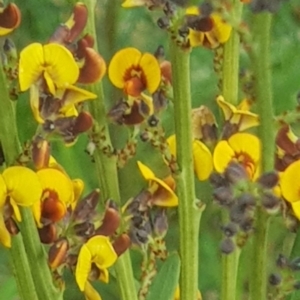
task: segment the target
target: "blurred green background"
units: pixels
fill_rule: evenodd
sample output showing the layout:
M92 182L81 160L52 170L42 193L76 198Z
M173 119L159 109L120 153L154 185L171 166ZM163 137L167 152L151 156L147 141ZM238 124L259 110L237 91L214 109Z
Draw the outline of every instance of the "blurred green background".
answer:
M168 57L167 34L156 26L156 21L159 14L155 12L150 13L146 8L121 9L121 0L98 0L96 12L97 16L98 44L101 53L108 63L115 51L128 46L135 47L143 51L154 52L158 45L164 45ZM300 7L299 0L291 0L283 5L279 12L275 14L273 19L271 52L272 58L273 91L276 114L295 108L297 95L300 88ZM200 265L199 287L205 300L214 300L219 299L221 271L219 244L221 237L220 224L220 209L212 203L208 184L197 183L197 196L203 200L207 205L201 221L201 227L199 239L200 247L199 251ZM58 24L67 20L71 12L74 1L60 0L30 0L22 1L15 1L22 11L22 24L11 36L19 50L32 42L38 42L45 43ZM217 79L212 67L213 53L206 49L198 48L193 50L191 58L192 99L194 108L204 103L213 110L217 112L214 98L218 94ZM85 193L97 187L97 181L95 167L90 158L84 151L87 141L86 136L81 136L77 144L71 148L67 148L59 141L53 143L53 154L65 168L72 178L78 177L83 178L86 184ZM145 184L139 174L134 159L127 164L119 173L121 192L123 202L136 194ZM14 300L18 299L15 283L9 267L9 257L6 250L0 247L0 300ZM27 93L20 96L17 105L17 119L19 127L20 138L23 143L32 137L36 128L29 106ZM270 246L270 271L274 265L276 256L280 253L283 241L287 234L280 218L273 218L271 231ZM157 174L163 176L166 172L158 152L149 145L139 142L137 158L153 168ZM242 269L238 286L241 291L247 288L247 274L248 266L254 262L249 261L248 251L249 243L243 252L241 259ZM113 275L109 285L98 284L103 300L118 300L118 292ZM168 246L172 249L176 249L178 240L177 229L177 216L175 211L171 213L170 231L167 237ZM67 274L66 278L68 283L64 299L77 300L84 299L83 295L79 292L71 275ZM113 89L106 77L104 83L107 108L118 100L118 91ZM127 133L125 129L112 126L112 138L115 145L121 146ZM163 114L163 122L168 136L172 131L172 107ZM139 273L140 256L138 252L132 251L135 272ZM294 256L300 251L300 245L294 249ZM245 57L243 51L240 56ZM246 62L244 67L248 67Z

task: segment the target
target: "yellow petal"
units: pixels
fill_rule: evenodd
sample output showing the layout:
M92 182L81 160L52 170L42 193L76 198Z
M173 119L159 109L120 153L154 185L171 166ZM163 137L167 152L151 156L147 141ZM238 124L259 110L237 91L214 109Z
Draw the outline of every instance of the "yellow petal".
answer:
M52 168L46 168L38 171L37 174L39 178L42 185L43 190L47 190L46 189L54 191L58 194L58 197L61 202L65 203L66 206L70 205L73 201L74 197L73 185L71 180L62 172L56 169Z
M86 300L102 300L101 296L99 294L93 287L89 282L90 281L86 281L85 287L84 289L84 293Z
M72 180L73 189L74 193L74 198L72 204L71 203L72 209L74 209L78 201L79 200L84 188L84 182L80 179L74 179L76 180Z
M0 207L1 209L4 205L6 200L7 191L6 184L1 174L0 175Z
M292 202L291 204L293 211L295 215L298 219L299 221L300 219L300 201L295 201L297 202Z
M258 115L255 114L247 111L238 111L240 112L236 113L240 115L239 130L239 131L243 131L247 129L252 127L260 125L259 124L259 119Z
M118 257L108 237L99 235L91 238L87 241L86 245L90 252L92 257L92 261L96 264L99 269L105 269L113 265L117 259Z
M15 203L21 206L31 206L36 202L40 201L42 193L42 187L38 177L36 173L30 169L20 166L14 166L6 169L3 173L3 177L6 184L9 196L12 197Z
M21 222L22 218L21 217L20 211L18 207L18 206L12 198L10 202L10 203L12 207L14 214L15 219L19 222ZM39 201L35 202L38 203L39 203Z
M203 32L197 31L190 28L189 29L189 33L188 37L189 41L191 47L195 47L203 45L204 39L205 36Z
M19 69L19 78L20 90L23 91L27 90L33 84L38 81L39 77L41 76L43 71L44 59L43 46L39 43L33 43L23 49L20 54Z
M149 53L144 53L139 63L140 66L143 71L146 81L147 90L148 90L150 94L154 93L157 89L160 83L161 79L161 72L159 64L157 60L153 55Z
M108 283L109 281L109 273L107 269L101 269L99 279L100 280L105 283ZM99 269L99 266L98 267Z
M235 153L245 153L249 155L255 164L257 164L260 159L261 149L260 143L259 139L255 136L251 134L245 133L239 133L232 135L228 140L228 142Z
M66 89L61 90L57 91L63 95L62 101L63 99L63 106L60 110L61 113L65 112L69 109L76 104L77 104L86 100L93 99L97 98L97 95L86 90L77 87L72 85L71 85Z
M219 14L213 13L211 16L214 22L214 25L213 30L217 39L220 44L225 43L229 38L232 30L232 26L224 21L223 20L221 16Z
M63 88L76 82L79 75L79 69L72 54L68 49L61 45L55 43L46 44L43 48L44 52L45 70L49 75L52 80L58 88Z
M212 155L208 148L207 149L206 145L201 142L197 140L196 139L193 143L193 149L194 169L198 179L201 181L208 179L213 169L213 166Z
M34 117L38 123L43 124L45 121L43 119L40 114L39 107L39 91L37 86L33 84L30 88L30 104Z
M76 281L81 291L84 291L91 268L92 258L91 253L85 243L81 248L79 254L76 266L75 275Z
M187 16L188 15L196 15L196 16L200 14L200 12L198 6L191 6L187 8L185 12Z
M295 162L294 162L288 166L286 170L282 174L280 182L282 194L285 199L289 202L296 202L300 201L300 183L299 179L300 165L300 160L299 160Z
M167 143L169 147L169 149L171 154L176 157L176 137L174 133L173 135L172 135L167 139Z
M145 165L139 161L137 161L138 166L140 171L141 172L143 177L144 177L144 179L148 181L154 179L155 177L155 175L150 168L149 168Z
M233 113L237 111L236 107L229 103L224 100L223 96L218 96L216 100L217 102L217 103L222 110L224 115L225 120L229 120L231 117Z
M5 247L10 248L11 246L11 238L10 234L7 229L5 225L5 223L3 217L3 213L4 212L0 211L0 241Z
M145 0L126 0L122 3L122 7L127 8L133 7L144 6L146 4Z
M32 205L31 209L35 220L38 227L39 228L40 228L44 225L41 222L41 202L39 201L40 202L36 202Z
M170 186L159 178L154 178L149 184L151 190L151 186L154 186L156 190L155 191L152 196L152 201L154 205L164 207L173 207L178 206L178 197Z
M125 83L124 79L125 73L129 70L134 66L138 66L138 64L142 55L140 51L138 49L134 48L126 48L118 51L113 57L109 65L108 71L108 75L111 81L115 86L119 88L123 88Z
M214 166L217 172L222 173L223 173L230 162L234 157L235 156L235 152L234 151L226 140L221 140L223 141L218 142L214 150L213 156L213 160Z

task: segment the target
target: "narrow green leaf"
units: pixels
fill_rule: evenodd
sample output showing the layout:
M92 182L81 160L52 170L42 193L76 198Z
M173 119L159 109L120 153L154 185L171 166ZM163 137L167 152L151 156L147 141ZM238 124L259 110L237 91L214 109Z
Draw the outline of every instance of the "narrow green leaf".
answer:
M175 291L178 284L179 279L180 267L180 259L178 253L173 253L166 260L161 267L152 284L148 295L146 299L149 300L157 300L161 299L168 300L173 300Z

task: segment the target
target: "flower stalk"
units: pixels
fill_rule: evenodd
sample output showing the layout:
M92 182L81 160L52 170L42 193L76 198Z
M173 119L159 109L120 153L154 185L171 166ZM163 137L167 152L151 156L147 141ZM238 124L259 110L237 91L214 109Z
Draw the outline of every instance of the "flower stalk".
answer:
M257 109L260 116L260 125L258 128L258 134L262 144L262 172L267 172L273 170L274 166L274 158L271 154L275 151L273 126L269 126L273 121L273 109L272 102L270 56L270 30L272 17L270 13L262 12L253 16L252 28L253 42L253 51L252 62L254 70L255 82L255 92L257 104ZM264 212L260 209L257 210L256 221L254 227L256 228L253 239L253 248L252 253L254 261L250 283L250 291L251 299L259 300L266 299L266 282L267 242L269 221Z
M239 70L240 48L240 36L236 29L240 24L243 5L240 0L232 0L231 20L233 27L230 38L223 47L222 81L221 92L225 100L233 105L237 105L239 92ZM221 298L225 300L236 300L237 283L239 259L241 250L237 248L234 252L228 255L224 254L222 256L222 285Z
M184 300L197 299L198 281L198 241L199 225L201 214L201 210L196 207L196 201L194 181L194 175L192 149L191 106L190 81L190 53L182 50L170 41L171 58L173 79L174 97L174 113L178 170L175 176L179 201L178 212L179 210L180 244L181 270L180 277L180 299Z
M36 290L39 297L46 300L55 299L59 299L53 285L50 271L47 262L46 255L42 256L38 249L42 249L42 247L37 231L31 211L27 211L26 216L22 213L22 222L20 225L23 238L19 236L13 238L12 248L10 250L11 259L15 273L17 284L21 295L25 297L22 299L37 299L35 292ZM2 92L2 99L1 103L2 107L0 111L0 138L4 154L5 160L7 166L14 164L21 151L16 124L14 106L9 97L6 80L2 66L0 66L0 88ZM24 207L21 211L26 211Z
M100 146L95 151L94 155L98 176L100 188L104 199L112 199L120 205L120 194L117 167L117 159L115 155L107 155ZM129 251L127 251L118 259L115 265L115 269L120 291L121 300L137 300L137 294L135 286L131 261ZM97 126L101 133L102 140L105 144L105 148L109 150L113 149L111 142L107 121L105 108L103 87L101 82L90 86L90 90L98 96L97 100L90 103L90 110L97 124ZM96 4L96 0L85 0L84 2L88 9L89 15L86 29L95 39L95 48L97 51L97 36L95 28L95 14L94 12Z

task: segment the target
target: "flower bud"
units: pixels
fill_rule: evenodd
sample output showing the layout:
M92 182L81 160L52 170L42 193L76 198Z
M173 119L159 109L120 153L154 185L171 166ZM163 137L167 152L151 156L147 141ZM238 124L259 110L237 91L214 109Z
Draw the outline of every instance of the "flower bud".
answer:
M120 215L118 211L113 208L108 208L110 207L106 208L104 216L102 222L101 226L96 230L96 235L99 235L110 236L114 234L118 228L120 224Z
M237 233L238 229L236 225L237 224L235 224L231 222L226 225L222 226L222 229L224 233L227 237L232 237Z
M276 214L279 212L281 203L281 200L273 194L271 193L264 193L264 194L261 200L262 202L262 204L268 213L274 215L272 214Z
M114 249L118 256L121 256L130 246L131 242L130 237L126 234L125 233L121 235L117 237L117 238L112 244Z
M38 228L38 231L41 242L45 244L50 244L54 242L57 238L57 231L56 227L53 223L49 223L51 224L46 225L41 228Z
M244 167L240 163L234 162L230 162L226 169L224 174L226 179L230 182L230 183L235 184L243 180L248 180L249 178L247 172Z
M93 119L91 115L87 112L81 111L77 117L76 117L72 132L75 136L79 135L81 133L88 131L93 125Z
M280 284L282 280L281 276L280 275L276 273L272 273L272 275L271 273L268 280L271 285L276 286Z
M232 239L230 238L226 238L222 240L220 247L221 251L223 254L227 254L227 255L233 252L234 251L236 246L235 245Z
M40 137L37 136L33 141L32 144L32 159L35 166L37 170L48 166L49 165L50 155L50 146L49 142Z
M168 228L168 220L166 215L166 211L163 209L162 209L158 211L157 212L154 217L153 223L153 227L154 233L158 236L163 237L166 235Z
M59 239L61 240L58 240L50 247L48 255L48 262L51 269L55 269L59 267L60 265L64 263L67 256L67 253L69 246L67 239L63 238Z
M213 195L214 199L222 206L228 206L232 204L234 200L233 196L233 192L231 188L230 187L222 186L215 189L214 188Z
M276 172L269 172L261 175L257 181L263 188L270 189L274 188L277 184L279 180L279 176L278 175Z

